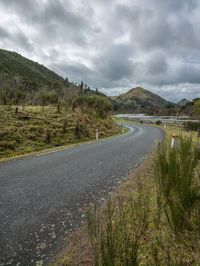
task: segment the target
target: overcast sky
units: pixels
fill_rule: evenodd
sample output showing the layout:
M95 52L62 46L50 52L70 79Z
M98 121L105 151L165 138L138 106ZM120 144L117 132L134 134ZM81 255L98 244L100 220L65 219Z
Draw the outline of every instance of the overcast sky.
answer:
M117 95L135 86L141 86L173 101L177 101L184 97L190 99L200 96L200 0L194 0L63 0L0 0L0 47L6 49L19 52L23 55L48 67L64 77L68 77L70 81L80 82L82 80L93 88L98 88L109 95Z

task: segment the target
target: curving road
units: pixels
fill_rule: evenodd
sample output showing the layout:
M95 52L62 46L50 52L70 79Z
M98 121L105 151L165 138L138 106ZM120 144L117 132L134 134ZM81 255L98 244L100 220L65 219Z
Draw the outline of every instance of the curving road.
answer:
M91 202L99 202L120 183L121 179L125 177L147 154L152 148L155 142L163 138L163 133L160 129L141 125L129 125L131 129L128 133L114 138L82 145L60 151L56 151L29 157L5 163L0 165L0 265L47 265L56 253L62 249L70 232L76 228L84 219L84 208Z

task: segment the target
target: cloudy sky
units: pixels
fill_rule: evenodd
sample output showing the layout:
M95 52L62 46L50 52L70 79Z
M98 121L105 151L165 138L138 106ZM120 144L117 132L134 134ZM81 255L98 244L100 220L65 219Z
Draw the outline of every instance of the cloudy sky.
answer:
M82 80L93 88L98 88L109 95L117 95L135 86L141 86L175 102L184 97L191 99L200 96L200 0L195 0L0 0L0 48L16 51L29 58L45 65L64 77L68 77L70 81L80 82Z

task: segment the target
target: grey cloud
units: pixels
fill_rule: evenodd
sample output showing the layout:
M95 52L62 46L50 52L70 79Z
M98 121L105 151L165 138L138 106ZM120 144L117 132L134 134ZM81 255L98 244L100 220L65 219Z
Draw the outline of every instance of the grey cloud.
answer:
M184 63L186 64L182 64L177 67L175 67L174 72L175 73L173 79L174 81L175 79L176 83L187 83L200 84L200 74L199 76L200 70L200 64L190 64Z
M197 93L200 86L200 56L199 52L200 42L200 31L198 27L200 20L198 14L200 10L200 2L196 0L126 0L110 1L102 0L86 1L78 0L74 1L68 0L12 0L6 1L0 0L0 43L2 48L15 50L48 66L56 71L64 77L68 76L71 80L79 82L83 80L91 86L101 88L110 94L116 94L136 85L140 85L170 99L180 97L180 93L191 98Z
M9 37L9 35L7 31L0 26L0 38L5 38Z
M105 76L109 79L114 80L112 81L118 80L129 77L133 72L133 65L131 61L129 60L131 55L131 46L129 45L114 45L108 49L100 56L99 61L99 69L100 73L104 73Z
M156 0L152 0L151 3L152 3L154 7L159 8L160 11L161 9L164 13L168 12L172 13L176 13L184 10L187 11L191 11L195 9L198 5L198 0L180 0L182 1L176 0L162 0L158 1Z
M8 44L10 43L12 46L12 43L15 43L16 46L18 46L22 47L27 50L30 51L32 50L32 46L27 36L21 32L12 33L8 31L7 32L4 28L0 27L0 36L1 40L0 41L2 42L6 41L4 42Z
M68 63L63 63L55 65L62 73L66 73L69 75L67 76L70 80L74 81L78 81L79 82L83 80L87 79L89 79L90 76L93 75L93 71L88 68L88 67L83 64L79 63L73 64Z
M32 17L32 15L40 6L37 1L27 0L17 0L19 1L11 0L8 1L0 0L0 5L4 6L8 12L10 12L13 14L20 14L20 16L27 17Z
M161 55L157 55L153 57L149 60L147 67L148 65L148 74L157 76L158 75L161 73L165 73L168 69L168 66L165 56Z

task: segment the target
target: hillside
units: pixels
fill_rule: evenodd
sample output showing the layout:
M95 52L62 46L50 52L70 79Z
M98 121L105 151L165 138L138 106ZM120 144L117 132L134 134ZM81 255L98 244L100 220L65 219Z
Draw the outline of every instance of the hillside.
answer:
M91 139L95 139L96 129L99 129L100 137L108 136L120 132L121 128L114 124L111 118L112 106L111 100L106 96L96 90L91 90L85 83L75 84L66 80L47 68L16 53L0 49L0 122L1 126L0 137L0 158L8 157L16 155L44 149Z
M96 95L106 97L105 95L97 91L91 90L87 85L82 82L79 84L74 84L73 82L69 82L67 78L65 79L54 72L50 70L46 67L38 63L26 58L15 52L0 49L0 104L11 104L20 105L18 104L40 105L57 104L58 102L70 105L74 100L78 96L83 94L89 96Z
M38 63L28 59L15 52L8 51L6 50L0 49L0 74L1 80L3 77L9 79L15 78L18 80L25 80L34 83L38 86L47 85L51 85L55 83L56 82L65 82L65 80L61 77L55 73L44 66Z
M0 106L0 123L1 127L0 134L0 159L7 157L11 157L14 155L18 155L64 145L80 142L80 141L95 140L96 136L96 129L99 129L99 138L110 136L121 132L121 128L116 125L112 120L110 116L102 117L95 113L95 108L92 113L88 111L83 112L79 108L72 112L61 109L59 113L57 112L57 108L50 106L43 107L39 106L31 106L19 107L17 113L15 113L15 107L9 106Z
M175 104L170 102L155 94L151 92L140 87L135 87L137 88L133 88L127 92L116 97L112 97L112 100L116 102L116 109L120 111L129 112L146 112L151 111L149 112L154 112L161 109L162 110L175 107Z

